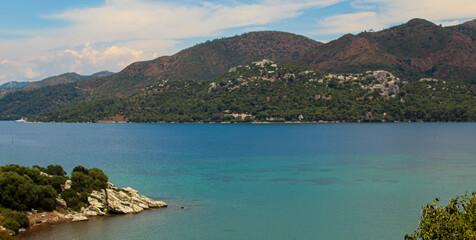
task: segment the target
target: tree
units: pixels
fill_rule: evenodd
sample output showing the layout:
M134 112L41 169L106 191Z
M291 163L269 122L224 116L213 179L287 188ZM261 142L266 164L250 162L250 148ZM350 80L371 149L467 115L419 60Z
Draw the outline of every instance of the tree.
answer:
M48 165L47 170L46 168L46 173L51 175L60 176L65 176L67 174L66 171L64 171L62 166L58 165Z
M449 200L448 205L441 205L438 198L435 199L432 204L428 204L423 208L421 220L420 220L418 229L413 234L405 236L405 239L420 239L424 240L431 239L476 239L476 193L473 193L471 197L466 194Z

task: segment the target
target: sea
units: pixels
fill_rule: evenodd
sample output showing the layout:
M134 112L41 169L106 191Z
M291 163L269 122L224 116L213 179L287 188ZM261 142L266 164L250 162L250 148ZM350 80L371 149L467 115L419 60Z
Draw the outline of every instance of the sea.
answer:
M77 164L89 168L101 168L109 177L109 181L120 187L130 186L148 197L169 203L167 208L146 211L137 214L97 217L84 222L54 224L42 227L21 235L22 239L247 239L403 239L404 235L417 229L422 207L438 197L444 203L460 194L476 192L476 123L337 123L293 124L89 124L0 122L0 165L17 164L25 166L59 164L69 173Z

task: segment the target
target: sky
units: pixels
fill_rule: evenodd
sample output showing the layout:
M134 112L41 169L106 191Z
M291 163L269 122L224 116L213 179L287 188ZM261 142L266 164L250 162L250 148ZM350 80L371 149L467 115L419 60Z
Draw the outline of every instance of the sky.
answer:
M10 81L34 81L68 72L74 72L85 75L105 70L118 72L131 63L138 61L150 60L165 55L172 55L183 49L205 41L255 31L273 30L289 32L302 35L321 42L329 42L347 33L356 34L370 29L377 31L404 23L414 18L421 18L446 26L459 24L476 18L476 0L283 0L96 0L0 0L0 84Z

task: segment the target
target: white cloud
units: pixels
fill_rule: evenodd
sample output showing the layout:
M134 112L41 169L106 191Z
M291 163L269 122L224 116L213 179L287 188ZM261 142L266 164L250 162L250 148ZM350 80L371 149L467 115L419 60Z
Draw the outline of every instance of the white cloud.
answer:
M103 51L96 50L92 48L89 41L85 43L85 44L82 50L78 51L69 49L65 50L57 55L58 60L63 59L70 59L69 65L71 71L76 71L81 72L86 70L85 67L94 69L100 67L107 67L115 69L119 68L123 68L129 63L146 59L146 56L143 51L133 49L126 47L111 46L107 48Z
M441 24L441 25L446 27L447 26L452 26L457 25L462 23L462 21L458 20L437 20L433 22L436 24Z
M0 67L0 73L2 73L0 79L2 82L23 80L27 80L34 79L38 77L43 73L36 69L38 69L35 64L30 62L14 61L10 61L5 59L1 62Z
M67 27L28 31L20 29L14 31L0 30L5 35L22 35L20 39L0 40L0 54L7 62L3 60L0 65L0 72L9 80L38 79L70 71L87 74L102 70L119 71L127 65L135 61L151 59L164 55L169 55L179 51L184 39L221 37L223 32L231 29L252 30L269 29L270 25L300 16L311 9L321 8L342 2L349 5L354 12L343 14L335 14L322 19L318 14L305 16L307 20L314 18L317 24L312 34L323 40L331 34L333 38L341 34L372 29L377 30L407 21L416 17L424 18L439 24L448 25L456 24L463 19L476 18L476 1L472 0L346 0L256 0L252 3L242 3L238 0L225 0L212 3L206 0L177 3L172 1L130 0L106 0L104 4L96 7L84 7L42 16L52 21L67 22Z
M339 14L330 16L318 22L318 30L313 34L337 34L354 33L369 29L380 30L385 27L400 23L405 22L413 18L421 18L438 23L446 23L446 25L458 24L460 19L476 18L476 1L472 0L452 0L454 1L441 0L353 0L350 5L358 12L347 14Z
M377 12L368 11L366 12L361 12L353 14L343 14L329 17L323 20L320 24L326 27L323 32L327 34L333 34L348 33L358 31L374 29L380 29L385 26L384 24L379 21L374 20L377 18Z
M14 73L8 75L16 80L35 77L45 77L69 71L76 71L83 74L101 70L119 71L127 65L135 61L155 58L159 56L172 54L179 50L180 40L197 37L219 37L221 32L227 29L242 27L249 28L259 28L267 24L301 15L303 10L315 7L325 7L344 0L292 0L288 1L280 0L260 0L254 3L227 2L226 4L205 2L181 3L141 0L106 0L102 6L74 9L44 16L50 20L67 22L68 26L63 28L45 29L24 34L34 37L20 39L0 41L0 53L6 57L32 69L27 68L22 72L15 68Z

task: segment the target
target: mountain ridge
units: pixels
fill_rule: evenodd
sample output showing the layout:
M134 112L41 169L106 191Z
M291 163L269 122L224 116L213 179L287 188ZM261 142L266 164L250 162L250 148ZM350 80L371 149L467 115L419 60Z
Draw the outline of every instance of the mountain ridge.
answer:
M363 32L357 35L347 34L338 39L325 44L320 43L306 37L290 33L273 31L253 32L232 37L213 40L183 50L171 56L164 56L151 60L131 64L118 73L111 76L99 76L75 82L31 90L29 94L41 98L37 100L22 93L7 94L0 99L0 119L13 119L21 117L26 113L28 117L47 111L56 110L84 102L113 97L127 97L164 81L182 81L187 80L200 82L211 80L223 75L232 67L249 64L262 59L270 59L279 64L289 64L336 73L361 73L370 70L387 70L403 80L414 81L423 78L436 78L452 81L460 80L476 84L476 66L475 41L470 37L476 30L472 21L451 27L441 27L423 19L412 19L406 23L377 32ZM57 95L46 96L42 91ZM27 106L39 106L34 109ZM42 102L41 106L34 101ZM29 107L28 111L22 110Z
M377 32L363 32L357 35L346 34L340 38L330 42L307 54L299 63L320 69L336 72L349 72L382 69L394 72L404 78L408 79L426 77L437 77L449 80L458 80L476 83L476 42L468 36L451 28L441 27L423 19L413 19L406 23Z
M46 78L39 81L30 82L29 84L22 88L25 90L29 90L50 86L61 84L72 83L77 82L88 79L100 77L105 77L112 76L114 73L107 71L103 71L88 75L81 75L74 72L66 73Z
M158 79L212 79L218 77L232 67L238 65L248 64L253 61L265 58L284 63L289 63L296 59L308 51L323 44L306 37L290 33L274 31L264 31L262 32L252 32L228 38L217 39L185 49L171 56L164 56L148 61L137 62L129 65L123 70L111 78L99 78L81 82L79 86L83 88L93 89L92 94L101 97L113 95L120 96L125 96L131 93L139 90ZM116 86L125 87L121 89Z

